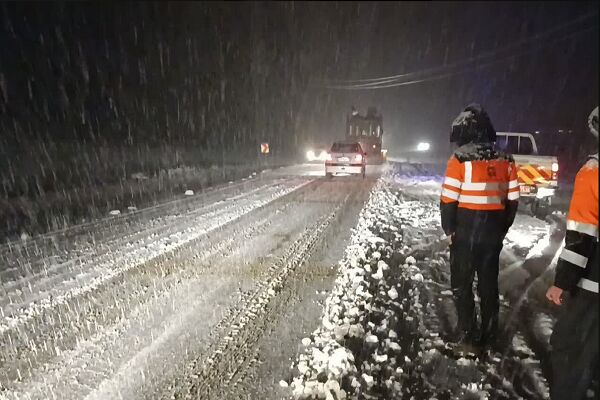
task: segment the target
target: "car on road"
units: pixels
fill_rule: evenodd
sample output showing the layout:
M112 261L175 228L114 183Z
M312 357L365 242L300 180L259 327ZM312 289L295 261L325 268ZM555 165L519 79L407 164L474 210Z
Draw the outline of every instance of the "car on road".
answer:
M360 174L364 179L366 175L366 153L358 142L334 142L325 162L325 174L329 179L335 175Z

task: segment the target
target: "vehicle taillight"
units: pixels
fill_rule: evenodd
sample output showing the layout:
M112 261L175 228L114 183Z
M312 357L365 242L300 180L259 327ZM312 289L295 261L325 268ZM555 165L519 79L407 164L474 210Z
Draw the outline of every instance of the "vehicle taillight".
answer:
M552 173L552 180L556 180L558 179L557 177L559 168L559 164L557 162L553 162L551 167Z
M363 158L364 157L360 154L358 154L355 156L355 160L358 162L362 162Z

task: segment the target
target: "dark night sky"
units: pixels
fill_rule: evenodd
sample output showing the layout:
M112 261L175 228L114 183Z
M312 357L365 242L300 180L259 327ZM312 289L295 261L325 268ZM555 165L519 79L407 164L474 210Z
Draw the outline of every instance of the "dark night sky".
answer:
M598 7L593 3L540 2L528 3L483 3L382 4L367 8L373 13L376 22L355 37L357 49L365 49L361 55L369 60L368 64L347 74L347 78L356 79L390 75L415 71L451 63L507 46L517 41L529 38L581 16L595 12L596 16L551 36L546 40L539 41L511 52L502 52L497 58L505 61L440 80L389 89L366 91L343 91L334 95L344 101L349 96L356 96L361 105L376 104L382 109L388 132L397 137L397 143L412 144L418 137L447 140L448 125L463 106L472 101L480 102L488 111L497 129L504 130L555 132L559 129L574 130L585 137L587 116L598 101ZM586 28L590 29L579 34L568 35ZM517 53L513 59L505 56Z
M585 136L586 116L598 102L598 6L596 2L320 3L191 3L65 4L3 4L0 8L0 124L3 153L19 152L33 139L35 143L71 141L91 143L108 142L132 146L162 143L201 143L208 146L233 148L268 139L281 148L293 148L308 138L323 135L332 139L343 134L345 114L352 104L364 109L373 104L382 111L390 146L409 145L421 137L447 144L449 125L456 114L470 101L479 101L488 111L498 130L554 132L558 129L575 130L574 143ZM499 54L504 61L439 80L382 90L358 91L324 89L315 84L328 80L374 78L442 66L505 47L592 12L596 16L540 41Z

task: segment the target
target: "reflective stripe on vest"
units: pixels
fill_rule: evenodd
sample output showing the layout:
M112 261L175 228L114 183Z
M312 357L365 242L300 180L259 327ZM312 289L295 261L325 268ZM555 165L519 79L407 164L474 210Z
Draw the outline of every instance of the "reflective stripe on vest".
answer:
M590 236L598 238L598 226L596 225L585 223L569 219L566 224L567 230L577 231L577 232L589 235Z
M585 278L581 278L583 279L580 279L577 285L579 287L586 290L594 293L598 293L599 289L599 287L598 282L593 281Z
M559 258L564 260L572 264L582 268L586 268L588 260L588 258L564 247Z
M518 200L520 198L520 194L519 191L513 192L515 191L512 191L508 193L507 198L509 200L513 200L511 201Z
M465 163L464 161L465 175L464 182L467 183L473 182L472 181L472 162L470 161L466 161Z
M502 201L500 197L494 196L465 195L461 194L458 198L459 203L483 204L497 204L502 205Z
M458 200L460 195L459 194L458 192L453 191L446 188L443 188L442 192L442 196L444 196L453 200Z
M461 189L462 183L457 179L449 177L445 177L444 184L450 186Z

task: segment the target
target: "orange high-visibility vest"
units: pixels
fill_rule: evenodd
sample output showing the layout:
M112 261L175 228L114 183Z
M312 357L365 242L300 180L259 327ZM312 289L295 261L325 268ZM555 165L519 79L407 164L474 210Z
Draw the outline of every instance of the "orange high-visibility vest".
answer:
M575 285L580 288L593 293L599 293L598 274L598 240L599 236L598 221L599 208L598 181L598 156L594 154L579 171L576 177L573 193L567 217L565 244L558 261L556 270L555 285L565 290L573 290Z
M517 177L517 169L515 163L505 159L477 160L460 162L454 154L448 161L441 197L443 203L449 203L458 202L458 207L473 210L505 210L505 200L519 200L519 187Z
M571 201L567 218L567 229L576 231L587 234L594 237L598 238L598 215L599 211L598 184L598 160L593 158L580 169L575 180L574 190Z

